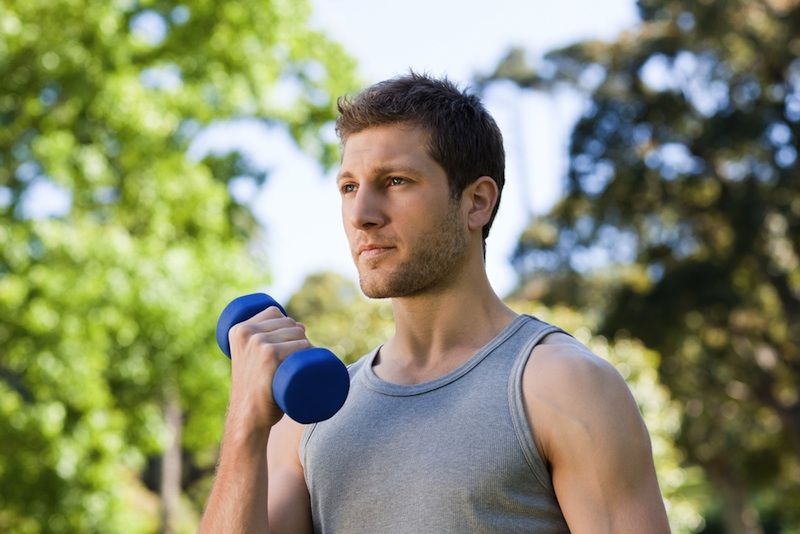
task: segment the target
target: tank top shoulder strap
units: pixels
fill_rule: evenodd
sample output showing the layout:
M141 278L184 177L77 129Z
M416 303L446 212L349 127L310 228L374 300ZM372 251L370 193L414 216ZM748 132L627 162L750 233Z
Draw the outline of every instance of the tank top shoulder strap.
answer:
M527 341L517 355L513 363L508 384L508 397L511 416L515 431L524 455L531 470L541 484L555 495L549 470L546 461L542 458L536 445L535 431L534 426L536 422L529 422L524 401L522 381L523 373L535 347L547 336L557 332L571 335L558 327L545 322L534 316L527 316L529 319L521 329L520 334L526 337Z

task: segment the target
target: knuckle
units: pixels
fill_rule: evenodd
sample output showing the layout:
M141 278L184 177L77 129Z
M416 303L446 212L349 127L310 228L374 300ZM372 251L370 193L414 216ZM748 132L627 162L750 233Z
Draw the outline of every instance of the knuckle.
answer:
M271 306L265 310L264 315L265 317L270 318L283 318L285 317L276 306Z
M289 327L292 336L293 336L297 339L301 339L305 338L305 330L300 327L296 325L294 325Z
M236 339L245 339L252 336L252 328L248 325L244 323L238 323L229 328L229 336L230 336Z
M255 350L264 357L271 358L276 354L276 349L275 345L268 340L264 335L253 337L252 343L255 345Z

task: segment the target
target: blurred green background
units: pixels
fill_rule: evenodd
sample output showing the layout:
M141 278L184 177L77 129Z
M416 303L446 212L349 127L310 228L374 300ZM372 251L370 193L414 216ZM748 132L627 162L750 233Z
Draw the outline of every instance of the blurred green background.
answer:
M229 363L212 343L217 312L231 299L268 281L268 253L257 245L261 229L251 210L231 195L231 180L247 175L260 185L270 177L236 151L189 159L186 149L199 132L216 121L247 118L286 128L303 151L330 169L339 158L328 134L336 96L362 88L353 58L309 23L310 6L293 0L194 1L6 0L0 3L0 532L193 532L210 488L228 395ZM651 432L659 477L674 532L800 533L800 176L796 159L800 126L800 6L796 0L639 1L641 23L612 42L581 42L534 59L523 49L511 49L490 75L475 75L474 86L481 90L510 83L528 92L578 91L588 103L572 132L565 195L548 214L532 216L513 257L520 284L505 300L515 309L561 325L615 365L630 384ZM324 272L310 276L288 303L290 313L307 324L312 340L351 362L392 333L388 303L367 302L348 278ZM297 98L276 98L289 82ZM44 209L43 198L62 200Z

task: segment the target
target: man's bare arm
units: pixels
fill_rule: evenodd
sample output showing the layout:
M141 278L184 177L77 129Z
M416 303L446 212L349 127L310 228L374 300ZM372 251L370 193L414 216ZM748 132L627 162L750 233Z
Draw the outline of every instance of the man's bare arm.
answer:
M216 533L220 532L243 533L268 532L267 509L268 488L266 451L270 433L249 433L237 432L235 421L229 420L226 429L220 458L215 479L199 529L199 533Z
M554 488L563 513L573 533L669 533L669 527L655 472L649 436L635 402L624 380L612 366L563 333L548 338L555 341L541 345L534 350L523 377L523 388L528 415L541 453L551 465Z
M301 534L312 532L310 499L299 457L299 448L304 426L285 416L273 429L269 444L267 457L269 473L269 485L271 489L268 501L268 509L270 533Z
M289 354L310 346L303 326L274 308L269 308L230 329L229 336L232 355L232 388L219 465L199 530L204 533L304 532L297 526L311 523L309 517L297 517L293 514L309 514L308 496L297 457L297 446L302 428L284 417L285 422L278 423L283 414L273 400L271 387L275 369ZM275 513L275 517L268 517L268 500L283 504ZM268 462L268 448L273 458Z

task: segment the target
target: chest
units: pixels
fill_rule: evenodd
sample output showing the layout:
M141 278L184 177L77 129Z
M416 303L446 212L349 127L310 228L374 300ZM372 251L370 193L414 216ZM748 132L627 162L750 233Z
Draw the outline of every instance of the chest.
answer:
M442 528L474 529L481 516L503 510L505 514L525 514L531 498L543 494L524 455L509 407L509 391L506 383L489 384L463 379L420 395L402 396L386 395L355 385L345 406L333 419L317 425L308 437L302 456L315 520L354 532L353 523L369 517L373 529L392 528L401 522L409 527L416 522L428 532L436 521L456 521L438 525Z

